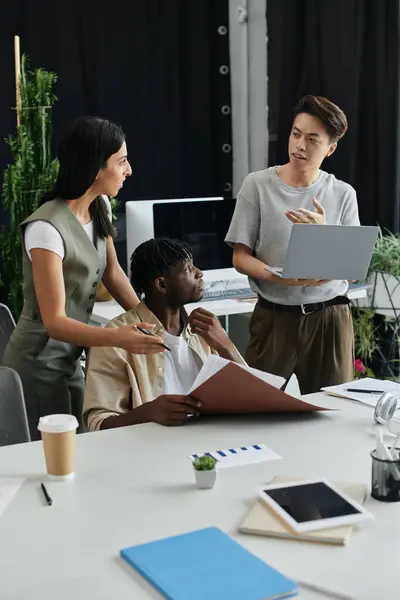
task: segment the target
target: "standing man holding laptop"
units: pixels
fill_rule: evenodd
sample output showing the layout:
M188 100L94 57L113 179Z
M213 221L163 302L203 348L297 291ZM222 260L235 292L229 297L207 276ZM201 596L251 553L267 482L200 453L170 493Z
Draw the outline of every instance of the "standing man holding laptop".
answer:
M317 392L322 386L340 384L353 378L353 328L349 301L345 295L348 288L348 281L302 280L281 278L267 269L282 266L286 255L292 224L303 223L342 225L360 225L355 189L320 169L323 160L332 155L348 128L346 116L340 108L325 98L308 95L301 99L294 111L295 116L288 144L289 162L282 166L272 167L248 175L239 191L235 211L225 241L233 247L233 264L238 271L249 276L250 285L259 298L250 322L250 341L245 358L250 366L287 378L293 373L297 375L302 394Z

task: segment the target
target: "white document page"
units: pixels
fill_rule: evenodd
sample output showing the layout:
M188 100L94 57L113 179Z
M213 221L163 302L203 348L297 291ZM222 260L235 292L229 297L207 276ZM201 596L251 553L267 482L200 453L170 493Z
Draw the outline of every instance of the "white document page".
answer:
M0 518L12 500L24 481L24 478L0 478Z
M389 380L380 380L369 377L365 378L354 380L344 384L320 388L321 390L333 395L359 402L368 406L375 407L382 394L389 391L400 398L400 384ZM362 390L375 390L380 393L362 393ZM349 392L348 389L356 389L361 391L359 392Z
M188 393L189 395L202 384L232 361L220 357L216 355L210 355L207 359L195 380ZM249 372L258 378L268 383L274 387L280 389L285 382L284 378L267 373L241 364L235 363L238 366Z
M243 446L239 448L232 448L221 450L208 451L190 455L189 458L192 462L197 458L204 455L213 457L217 462L217 467L220 468L240 466L273 460L281 459L282 457L269 448L264 444L255 444L253 445Z

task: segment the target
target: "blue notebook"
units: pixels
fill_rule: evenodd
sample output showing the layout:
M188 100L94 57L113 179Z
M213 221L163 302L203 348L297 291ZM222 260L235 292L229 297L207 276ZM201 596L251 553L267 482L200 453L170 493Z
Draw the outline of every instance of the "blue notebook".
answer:
M249 552L218 528L212 527L121 550L121 556L169 600L271 600L288 598L297 595L298 591L296 583L290 580Z

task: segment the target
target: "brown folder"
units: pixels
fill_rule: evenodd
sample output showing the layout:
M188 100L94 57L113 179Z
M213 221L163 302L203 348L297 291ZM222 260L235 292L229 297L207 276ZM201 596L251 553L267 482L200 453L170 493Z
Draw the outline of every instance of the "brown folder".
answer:
M229 363L190 393L191 397L203 404L200 410L201 414L222 414L226 413L235 414L264 413L311 412L331 409L312 404L289 395L257 377L234 363Z

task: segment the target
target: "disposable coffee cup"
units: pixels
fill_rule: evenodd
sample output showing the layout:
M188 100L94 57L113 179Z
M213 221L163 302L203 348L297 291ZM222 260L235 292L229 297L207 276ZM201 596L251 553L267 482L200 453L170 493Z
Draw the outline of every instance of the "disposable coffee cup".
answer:
M71 479L74 475L76 432L79 423L74 416L66 414L55 414L42 417L39 419L38 429L41 433L43 444L47 472L50 479L59 480L66 480Z

